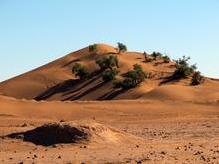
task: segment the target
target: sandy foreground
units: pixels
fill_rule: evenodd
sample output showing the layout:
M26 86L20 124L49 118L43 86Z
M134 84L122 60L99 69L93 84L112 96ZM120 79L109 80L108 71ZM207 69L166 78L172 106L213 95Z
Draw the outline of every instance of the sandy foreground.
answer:
M38 102L34 101L18 100L7 98L1 98L0 103L0 141L0 163L219 163L219 102L203 103L194 102L168 101L140 100L130 101L109 101L97 102L93 101L81 102ZM48 146L36 145L30 142L26 142L21 139L15 139L4 137L11 133L22 132L33 129L47 123L61 122L66 123L73 122L79 124L86 121L88 126L98 124L99 128L92 130L95 134L91 139L75 143L65 144L57 144Z

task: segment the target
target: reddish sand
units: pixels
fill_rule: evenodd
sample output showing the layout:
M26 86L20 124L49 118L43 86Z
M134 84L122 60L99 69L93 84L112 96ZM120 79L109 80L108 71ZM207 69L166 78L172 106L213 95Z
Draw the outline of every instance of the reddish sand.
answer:
M45 100L49 101L54 100L107 100L116 99L114 100L123 99L141 99L155 97L161 93L160 98L194 100L205 99L206 101L210 100L214 100L219 97L218 93L219 91L219 81L207 79L204 85L197 87L190 86L190 79L182 80L168 80L167 78L171 76L175 70L174 62L164 63L162 59L160 59L150 62L144 62L144 57L142 53L132 52L127 52L119 54L116 54L117 50L110 46L102 44L98 44L97 48L98 50L96 55L89 52L88 48L83 49L69 54L55 61L27 73L0 83L0 93L6 96L18 98L31 99L37 98L40 100ZM99 58L110 55L111 54L116 55L119 60L119 76L133 68L133 65L137 63L141 65L145 71L152 74L152 78L145 81L140 87L124 92L120 92L114 88L112 82L104 83L99 75L95 75L91 78L84 81L80 81L74 77L71 71L72 67L75 62L79 62L85 66L91 72L97 71L99 69L95 62ZM202 92L206 93L203 99Z
M24 132L47 123L62 122L67 123L71 121L75 122L80 125L87 120L90 127L95 122L100 123L100 127L114 129L100 134L97 132L97 136L88 141L74 144L60 144L48 147L37 145L17 139L4 138L0 139L0 155L1 163L17 163L22 161L25 163L37 162L35 163L77 163L84 162L89 163L93 161L99 163L114 162L112 163L122 162L135 163L136 161L156 163L166 162L169 163L181 163L185 162L194 163L207 163L207 161L215 163L219 161L219 102L203 103L172 101L140 100L131 101L125 100L102 102L44 102L40 102L21 100L17 100L9 98L0 98L1 107L0 118L0 135L3 136L16 132Z
M145 71L152 72L153 76L138 87L127 91L123 93L115 93L112 83L108 83L101 85L101 78L95 77L92 79L78 83L74 83L76 79L71 72L71 68L74 62L79 61L87 66L91 72L99 68L95 64L95 59L110 53L116 53L115 48L102 44L98 46L98 53L92 57L87 48L80 50L30 72L1 83L0 84L0 132L0 163L116 163L219 163L219 81L206 78L204 84L195 87L189 85L190 79L163 82L174 72L174 62L168 63L162 63L158 60L144 64L144 58L141 53L129 52L123 53L118 55L120 63L120 75L131 69L133 64L140 63ZM38 145L18 135L16 140L7 136L13 133L23 133L49 123L54 123L62 125L67 125L73 128L78 128L90 136L85 139L80 139L75 143L48 145L50 146ZM31 100L41 94L43 101ZM64 139L69 134L67 129L67 134L60 132ZM102 101L96 101L101 98Z

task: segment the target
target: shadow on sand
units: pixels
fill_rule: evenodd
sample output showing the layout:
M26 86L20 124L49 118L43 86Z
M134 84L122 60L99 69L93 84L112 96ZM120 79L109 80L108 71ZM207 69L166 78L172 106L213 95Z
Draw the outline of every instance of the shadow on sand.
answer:
M100 72L93 72L89 78L90 79L82 80L77 79L75 80L72 79L64 81L48 89L34 98L36 101L46 100L57 94L60 94L61 96L61 101L69 101L78 100L93 92L107 84L111 83L102 81ZM96 99L100 100L109 100L113 99L119 95L126 92L126 90L124 90L112 89L111 91L106 93L102 96L99 98Z

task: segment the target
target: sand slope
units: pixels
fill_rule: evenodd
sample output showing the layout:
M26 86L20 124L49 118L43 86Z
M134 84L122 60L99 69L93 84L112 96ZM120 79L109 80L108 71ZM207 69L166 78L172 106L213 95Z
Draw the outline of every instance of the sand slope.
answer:
M63 57L43 66L31 71L19 76L8 80L1 83L0 86L0 92L4 95L13 97L20 98L32 99L41 93L45 91L51 87L56 85L66 80L68 80L74 78L71 72L72 66L74 62L79 61L83 61L90 70L94 69L90 64L91 62L89 53L88 48L85 48L80 50L73 53L71 53ZM111 52L115 52L115 49L112 47L104 45L99 45L98 48L98 53L103 54L105 54Z
M150 99L165 100L184 101L203 102L215 102L219 100L219 88L217 82L206 80L205 83L200 86L190 87L192 86L176 85L166 85L158 87L152 90L141 97L141 99Z
M88 47L72 53L43 66L19 76L0 83L0 93L5 96L13 97L21 99L28 99L45 100L49 101L54 100L68 101L79 100L111 100L128 99L132 100L137 99L152 99L173 100L196 101L217 101L219 98L219 81L207 78L206 79L205 83L199 86L195 87L190 86L190 79L178 80L169 80L169 78L175 70L174 63L175 62L165 63L160 59L150 62L144 62L144 57L142 53L134 52L128 52L117 54L116 48L103 44L97 44L97 53L95 54L90 53ZM112 82L104 83L99 73L93 73L99 69L95 63L96 59L109 55L117 55L119 62L119 76L132 69L134 64L140 64L146 72L150 72L152 74L152 78L145 81L140 86L130 90L122 91L114 88ZM91 79L80 81L71 72L74 62L79 62L85 66L88 70L94 74Z
M88 47L72 53L43 66L19 76L0 83L0 92L3 95L18 98L32 99L37 98L37 100L45 100L49 101L54 100L60 100L64 101L71 100L101 100L124 99L154 98L171 99L184 99L193 101L195 96L198 100L203 98L201 92L207 93L207 99L213 100L218 99L219 81L208 79L206 84L202 87L193 87L189 86L190 81L189 79L177 81L168 80L168 76L169 78L175 70L174 63L165 63L161 60L158 60L146 63L144 61L144 57L142 53L134 52L128 52L120 54L116 54L117 50L113 47L103 44L97 44L97 54L90 53ZM94 72L98 70L98 66L95 64L95 60L104 56L113 55L117 55L119 62L119 75L121 75L132 69L132 66L137 63L141 65L146 72L150 72L152 74L152 78L146 81L138 87L127 91L121 91L114 88L112 82L104 83L99 74L94 74L92 78L84 81L81 81L74 77L71 71L72 67L75 62L79 62L85 66L90 72ZM200 98L196 96L201 96Z

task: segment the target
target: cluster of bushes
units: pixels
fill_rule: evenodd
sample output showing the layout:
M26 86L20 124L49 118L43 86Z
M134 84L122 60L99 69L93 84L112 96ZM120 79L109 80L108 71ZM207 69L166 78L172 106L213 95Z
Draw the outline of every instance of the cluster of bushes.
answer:
M183 57L178 59L178 60L174 61L176 62L176 69L173 75L174 78L187 78L192 76L191 83L191 85L198 85L204 82L204 78L199 71L195 71L197 70L197 68L196 64L190 65L189 63L190 57L187 57L183 56Z
M126 73L125 76L124 80L120 81L116 80L116 76L118 73L117 67L118 68L119 68L117 56L112 56L111 54L111 56L98 59L96 62L99 66L100 67L100 71L102 71L102 78L105 82L114 80L114 84L116 88L129 89L137 86L147 78L148 76L143 70L141 66L137 64L134 65L132 70Z
M115 77L118 73L117 69L119 67L118 60L117 56L109 55L111 56L107 57L106 56L96 60L96 64L100 67L101 74L104 81L110 81L115 79ZM88 71L84 66L79 63L75 63L73 66L72 71L73 74L75 74L75 76L82 80L89 78L90 75ZM127 51L127 46L122 43L118 43L118 47L119 53ZM96 54L97 52L97 44L94 44L89 46L89 52L92 54Z
M158 52L154 52L150 55L149 55L145 52L143 53L145 60L145 62L150 62L155 60L162 59L164 63L169 63L171 60L169 56L165 55L161 54L163 53Z
M141 66L141 65L136 64L133 66L133 70L130 71L126 73L125 78L122 80L115 81L114 84L116 88L128 89L133 88L137 86L143 82L147 77L148 79L148 74L144 72Z
M137 64L133 65L133 70L132 70L128 72L124 75L122 80L117 80L116 77L119 71L116 69L119 68L119 64L117 56L111 55L109 57L105 56L96 60L96 64L99 66L102 79L106 82L110 81L114 81L113 83L116 89L117 88L128 89L133 88L137 86L143 82L146 78L150 78L150 74L144 72L141 66L142 65ZM189 63L190 57L188 57L182 56L184 57L177 59L179 60L175 60L176 65L176 69L173 75L174 78L183 78L192 77L191 81L191 85L197 85L201 84L204 80L204 79L200 72L195 70L197 69L196 65L190 65ZM82 80L86 79L90 77L90 75L88 71L84 66L79 63L75 63L72 69L72 73L73 73ZM150 55L151 57L145 52L143 54L145 58L145 60L152 60L163 59L164 64L165 63L169 63L171 60L168 56L164 56L164 55L158 52L154 52ZM124 44L120 43L118 43L118 47L119 53L127 50L127 48ZM89 46L89 50L92 54L97 52L97 45L95 44Z
M153 57L153 60L161 59L163 55L164 54L162 54L159 52L154 52L150 55Z
M145 73L142 68L141 65L137 64L136 63L133 67L133 70L129 71L124 75L124 79L122 80L116 80L116 75L117 77L118 72L117 68L119 67L118 65L118 61L117 56L112 56L112 55L108 57L103 57L97 60L96 59L96 64L99 66L102 79L106 82L110 81L114 81L114 84L115 88L128 89L133 88L137 86L141 83L147 78L149 77L149 74ZM75 63L73 67L72 72L82 80L89 78L89 74L86 68L79 63Z
M151 62L153 60L150 56L150 55L145 52L143 54L145 61L146 62Z
M109 81L114 80L116 76L118 73L117 67L118 69L119 67L118 60L117 56L110 55L109 57L103 57L97 60L96 59L96 63L100 68L101 73L102 77L102 78L105 82Z
M117 43L118 47L117 47L119 51L119 55L122 51L123 52L127 51L127 48L125 44L119 42Z
M163 53L157 52L153 52L151 56L153 57L153 60L162 59L164 63L169 63L171 60L169 56L165 55L161 54Z
M187 57L183 56L183 58L180 58L174 62L176 62L176 69L174 73L174 77L179 78L186 78L193 74L197 68L195 64L194 65L190 65L188 61L190 60L190 57Z
M162 56L162 58L164 62L165 63L169 63L171 60L169 56L165 55L166 56Z
M97 52L97 44L92 44L94 45L90 45L89 48L89 52L92 54L96 54Z
M197 72L194 72L192 77L191 84L191 85L196 86L194 85L199 85L204 82L204 78L199 71L195 71Z
M79 63L75 63L73 66L72 71L72 73L76 75L76 77L78 77L82 80L87 79L89 75L89 73L85 67Z
M103 81L107 82L110 81L117 79L116 78L117 73L118 75L118 70L114 68L115 69L110 70L106 70L103 72L102 73L102 77Z
M96 60L96 64L99 66L101 71L103 71L107 69L111 69L112 71L113 67L117 67L117 68L119 67L118 63L118 59L117 56L109 55L111 56L107 57L106 56Z

